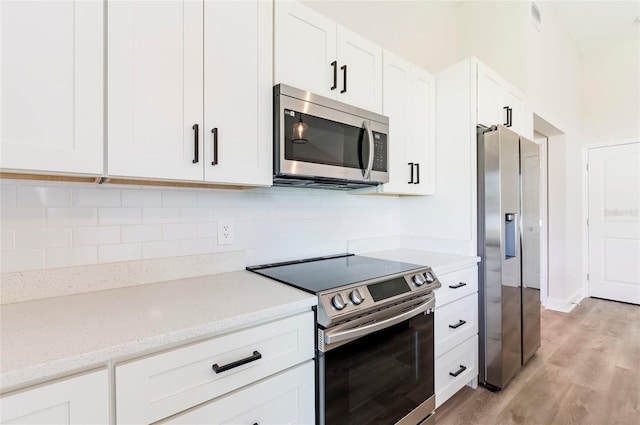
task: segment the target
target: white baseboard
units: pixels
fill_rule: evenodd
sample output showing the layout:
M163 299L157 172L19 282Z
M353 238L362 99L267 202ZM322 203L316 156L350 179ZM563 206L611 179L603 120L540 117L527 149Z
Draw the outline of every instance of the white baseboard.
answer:
M571 312L576 305L578 305L581 300L586 297L585 291L581 288L565 300L556 298L548 297L545 308L556 311L567 313Z

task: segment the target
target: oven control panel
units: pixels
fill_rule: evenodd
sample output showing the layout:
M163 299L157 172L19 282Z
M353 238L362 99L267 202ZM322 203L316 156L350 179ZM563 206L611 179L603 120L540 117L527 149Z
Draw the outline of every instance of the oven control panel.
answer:
M327 326L335 319L343 320L379 304L383 305L401 299L424 293L428 293L442 286L431 269L426 269L421 271L370 283L364 282L359 285L353 285L324 292L319 295L319 311L318 320L321 325Z

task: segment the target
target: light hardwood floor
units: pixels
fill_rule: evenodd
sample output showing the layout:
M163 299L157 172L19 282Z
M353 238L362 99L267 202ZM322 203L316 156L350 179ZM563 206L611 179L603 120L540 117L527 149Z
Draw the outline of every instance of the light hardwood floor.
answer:
M640 306L589 298L585 299L568 314L543 309L541 315L541 348L537 353L510 383L501 392L493 393L482 387L475 390L465 387L436 410L436 423L440 425L473 425L522 424L559 425L569 424L592 425L631 425L640 424Z

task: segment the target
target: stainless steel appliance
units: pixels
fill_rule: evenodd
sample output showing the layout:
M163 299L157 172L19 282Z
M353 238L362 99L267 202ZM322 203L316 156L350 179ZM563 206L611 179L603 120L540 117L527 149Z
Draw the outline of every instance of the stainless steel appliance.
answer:
M274 185L279 186L325 188L346 190L388 182L388 118L379 114L371 112L311 93L281 84L274 86Z
M478 127L477 149L478 161L478 254L481 258L479 269L479 342L479 382L491 389L498 390L503 388L535 353L540 346L539 241L539 146L501 125L489 129Z
M435 301L433 290L441 286L430 267L347 254L325 257L251 267L246 269L318 295L317 320L317 424L367 425L402 425L433 424L435 406L434 383L434 333L433 312Z

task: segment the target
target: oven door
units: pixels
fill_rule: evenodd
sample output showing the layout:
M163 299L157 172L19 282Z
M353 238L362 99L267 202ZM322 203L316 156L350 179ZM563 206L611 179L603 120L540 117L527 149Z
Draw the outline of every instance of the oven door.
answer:
M435 410L434 383L434 338L433 307L435 303L433 297L425 302L402 308L398 314L377 320L367 317L368 321L348 329L319 331L321 344L318 354L318 423L322 425L349 424L353 425L370 424L388 425L392 424L415 425L426 419Z

